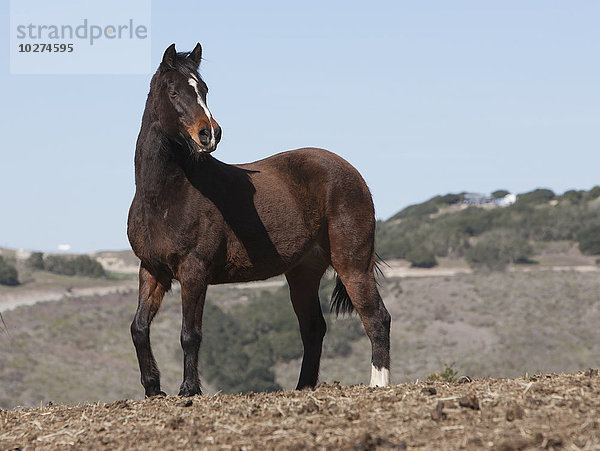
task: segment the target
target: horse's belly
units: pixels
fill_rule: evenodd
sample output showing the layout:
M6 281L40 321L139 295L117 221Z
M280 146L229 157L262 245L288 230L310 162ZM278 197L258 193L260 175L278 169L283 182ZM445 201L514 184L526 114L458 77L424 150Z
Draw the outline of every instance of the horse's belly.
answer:
M235 236L230 237L227 244L226 258L222 267L214 271L211 283L219 284L221 283L242 282L262 280L282 274L298 263L315 244L317 240L316 234L304 233L294 233L293 229L284 236L275 240L276 234L255 234L255 238L241 240Z

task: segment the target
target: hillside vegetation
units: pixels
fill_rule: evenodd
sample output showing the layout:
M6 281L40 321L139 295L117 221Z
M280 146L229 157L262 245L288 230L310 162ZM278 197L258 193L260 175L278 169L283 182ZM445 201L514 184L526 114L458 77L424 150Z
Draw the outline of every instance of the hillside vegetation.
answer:
M0 285L10 286L14 286L35 281L29 277L41 272L53 273L58 275L73 276L92 278L106 278L107 274L102 265L95 259L87 255L45 255L40 252L33 252L25 259L18 259L15 252L6 252L7 256L3 256L0 248ZM25 280L20 280L24 277L19 277L20 273L27 273Z
M560 271L544 266L527 271L492 272L485 274L460 274L449 277L388 278L382 281L381 293L392 316L392 382L422 380L452 364L460 376L483 377L515 377L526 373L574 371L599 364L600 280L598 272ZM136 292L132 291L41 303L3 312L7 330L0 333L0 407L33 406L48 402L73 404L126 398L139 399L143 394L136 357L128 328L136 308ZM285 286L263 289L220 286L209 288L201 351L201 377L207 393L220 391L232 393L295 388L300 368L301 343L296 319ZM337 319L326 313L328 325L321 368L321 381L339 381L345 385L368 382L370 367L370 345L356 316ZM152 342L162 374L163 388L168 394L177 393L182 375L182 354L179 339L181 320L179 291L168 295L151 328ZM331 281L326 279L322 295L329 294Z
M560 196L545 188L518 195L514 205L503 207L468 205L464 203L465 193L435 197L423 203L407 207L388 220L378 222L376 243L378 254L385 258L400 258L412 260L415 266L434 266L438 257L448 257L453 259L466 258L472 266L493 269L502 269L511 263L530 263L537 243L546 243L566 240L578 243L581 251L588 254L600 254L600 185L588 191L568 191Z

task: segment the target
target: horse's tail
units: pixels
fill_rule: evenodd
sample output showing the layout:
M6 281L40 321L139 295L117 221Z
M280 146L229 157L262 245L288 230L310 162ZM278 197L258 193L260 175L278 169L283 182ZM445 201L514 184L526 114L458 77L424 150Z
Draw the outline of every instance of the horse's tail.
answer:
M336 275L336 284L332 293L330 305L330 311L335 312L337 317L341 314L350 314L355 311L355 309L347 292L346 288L337 274ZM380 256L376 254L376 259L374 268L376 276L382 277L384 276L380 266L382 263L388 265Z
M355 310L346 289L338 275L336 273L336 284L332 294L330 306L330 311L336 313L336 317L340 315L340 313L344 314L348 313L349 314Z

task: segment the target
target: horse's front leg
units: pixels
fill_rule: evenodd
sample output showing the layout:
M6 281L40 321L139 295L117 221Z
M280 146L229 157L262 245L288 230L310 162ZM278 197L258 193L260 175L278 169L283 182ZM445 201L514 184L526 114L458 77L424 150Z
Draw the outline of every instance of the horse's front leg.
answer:
M196 266L196 271L188 276L181 278L182 316L181 343L184 355L184 366L183 381L180 388L179 396L192 396L198 394L202 394L198 373L198 357L200 345L202 337L202 318L207 288L206 275L204 271L198 271Z
M139 297L137 310L133 321L131 325L131 332L136 351L141 374L141 382L144 387L146 397L158 395L164 395L160 388L160 374L154 357L151 349L150 340L150 324L161 305L166 289L142 264L139 271Z

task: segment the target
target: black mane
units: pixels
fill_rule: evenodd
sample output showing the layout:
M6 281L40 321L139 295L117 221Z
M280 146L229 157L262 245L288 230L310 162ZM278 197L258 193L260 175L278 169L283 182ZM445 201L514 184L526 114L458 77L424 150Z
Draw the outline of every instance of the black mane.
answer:
M188 57L191 52L178 52L176 55L175 65L174 69L178 72L187 77L191 74L195 75L201 79L200 75L198 72L198 66L193 60Z

